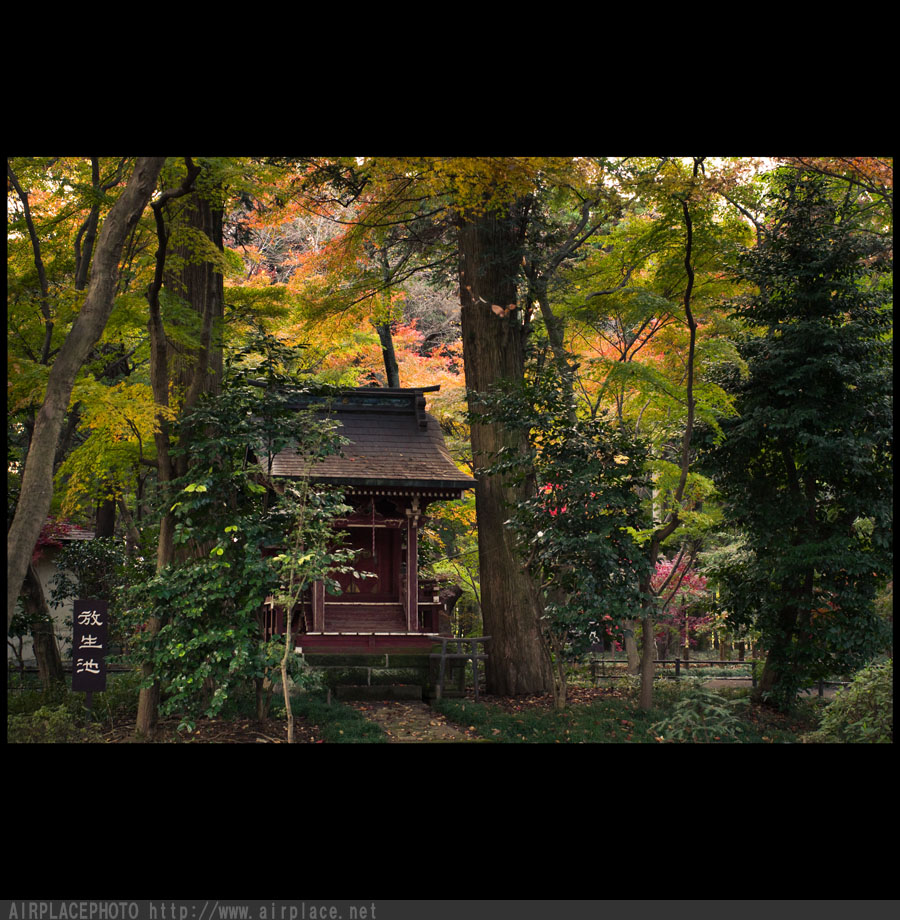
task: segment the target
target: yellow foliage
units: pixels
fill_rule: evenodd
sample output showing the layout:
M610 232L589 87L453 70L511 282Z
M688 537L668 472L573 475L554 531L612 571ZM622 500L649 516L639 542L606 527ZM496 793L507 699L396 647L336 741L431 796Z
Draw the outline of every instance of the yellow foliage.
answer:
M8 353L8 382L7 386L8 410L13 413L32 407L38 408L43 402L49 376L50 368L21 355Z
M73 388L71 404L81 403L81 430L105 430L111 438L120 440L138 438L146 442L152 441L153 433L158 430L158 413L172 419L175 413L172 409L156 406L150 385L142 383L130 383L123 381L112 386L106 386L89 375L77 381Z
M155 454L154 433L158 428L160 415L172 419L175 415L174 409L157 406L154 402L151 389L147 384L121 382L113 386L107 386L88 375L78 380L73 389L71 406L79 403L81 410L79 429L88 436L69 456L56 473L57 488L62 492L62 514L73 514L80 509L89 508L97 501L115 497L132 486L141 456L150 460Z
M539 176L565 175L568 182L577 181L581 166L579 158L569 157L423 157L372 159L366 161L376 184L392 191L404 180L409 182L411 200L416 200L424 193L445 199L453 210L480 213L504 208L516 199L532 191ZM396 201L398 196L384 199Z

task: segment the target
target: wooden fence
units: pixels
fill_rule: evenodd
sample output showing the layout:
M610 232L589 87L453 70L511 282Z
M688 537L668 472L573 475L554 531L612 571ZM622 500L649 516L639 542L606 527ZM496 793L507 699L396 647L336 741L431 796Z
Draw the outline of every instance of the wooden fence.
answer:
M674 676L679 679L682 671L697 667L702 668L717 667L749 667L751 672L752 687L756 687L756 677L752 659L732 661L691 659L683 659L677 657L673 659L655 659L654 666L661 666L664 671L668 667L674 668ZM616 660L610 661L599 658L591 658L590 663L592 681L596 682L601 677L619 678L625 674L612 672L621 671L627 666L626 660ZM715 679L735 680L747 678L729 677ZM610 666L609 674L606 666Z
M682 670L687 670L698 667L705 668L749 667L752 687L757 688L757 680L754 665L755 659L736 660L717 660L683 659L677 657L673 659L655 659L654 664L664 669L669 666L674 667L674 678L680 678ZM625 668L628 664L624 659L610 661L599 658L591 658L590 663L592 681L596 683L601 677L616 679L626 676ZM817 683L817 695L824 698L825 686L842 687L848 685L849 681L820 679ZM714 680L746 680L746 677L734 676L716 676Z
M430 654L431 659L439 660L439 674L436 689L436 698L440 699L443 693L446 665L448 661L472 661L474 682L475 700L479 699L479 686L478 661L487 661L488 655L484 652L479 650L479 644L483 644L490 640L491 636L481 636L468 638L438 637L435 641L441 641L441 652ZM449 643L455 643L455 651L448 651ZM462 646L467 643L471 646L470 651L465 651Z

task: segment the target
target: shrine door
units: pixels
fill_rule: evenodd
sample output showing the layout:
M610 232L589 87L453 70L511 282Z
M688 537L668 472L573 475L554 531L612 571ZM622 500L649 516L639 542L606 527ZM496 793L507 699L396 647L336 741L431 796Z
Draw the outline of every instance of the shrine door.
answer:
M378 602L399 602L399 579L401 535L400 530L383 527L353 527L346 530L347 538L343 546L359 551L353 565L356 570L368 577L356 578L350 573L341 573L336 576L342 590L341 599Z

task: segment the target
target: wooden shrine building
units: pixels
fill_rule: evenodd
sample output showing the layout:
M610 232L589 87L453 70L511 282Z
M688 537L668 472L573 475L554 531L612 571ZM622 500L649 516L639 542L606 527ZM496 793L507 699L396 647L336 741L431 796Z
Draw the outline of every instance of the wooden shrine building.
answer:
M346 501L354 510L333 524L347 535L345 545L359 551L354 566L369 577L335 576L342 589L340 595L326 594L324 582L316 582L293 617L297 649L307 652L363 652L369 649L427 649L439 635L449 635L449 622L437 583L422 581L418 569L418 541L429 503L461 498L466 490L474 487L474 479L459 470L449 455L437 420L425 410L425 393L438 387L408 389L364 388L343 390L328 404L328 414L340 421L340 434L349 441L338 454L313 467L311 479L344 487ZM273 458L272 476L286 478L304 475L305 463L294 451L283 451ZM283 615L272 609L269 632L284 632Z

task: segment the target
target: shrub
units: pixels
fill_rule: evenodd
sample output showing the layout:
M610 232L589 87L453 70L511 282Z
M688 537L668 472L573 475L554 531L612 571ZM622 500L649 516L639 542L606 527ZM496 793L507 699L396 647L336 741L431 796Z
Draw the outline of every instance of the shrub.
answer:
M11 743L68 743L75 742L84 743L100 741L99 730L96 725L80 725L75 719L69 706L64 704L56 706L43 706L31 713L22 713L15 715L8 715L8 727L7 740Z
M675 704L669 717L653 725L651 730L665 741L678 742L714 742L739 741L745 727L734 711L741 701L728 699L712 690L704 687L698 682L697 686L692 687L685 692L680 701Z
M701 685L703 680L690 676L677 679L670 677L657 677L654 681L653 698L657 707L662 709L676 703L692 692L694 688Z
M130 672L118 672L109 674L107 680L107 690L94 694L93 707L94 718L111 724L116 720L133 717L137 715L141 675L137 670Z
M804 737L807 742L846 743L892 743L893 706L892 659L887 659L862 669L857 673L849 686L839 691L825 709L819 730Z
M641 686L641 678L639 674L624 673L621 677L617 678L613 686L622 693L626 699L634 700L639 697Z

